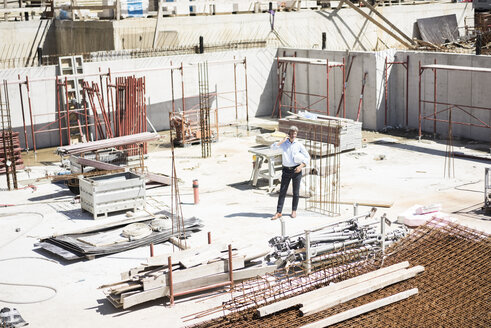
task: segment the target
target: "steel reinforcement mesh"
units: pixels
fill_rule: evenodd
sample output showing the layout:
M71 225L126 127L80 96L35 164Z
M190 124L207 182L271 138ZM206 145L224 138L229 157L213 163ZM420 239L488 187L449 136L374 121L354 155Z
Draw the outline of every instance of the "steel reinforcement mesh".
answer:
M425 271L412 278L315 314L302 317L297 308L291 308L263 318L257 318L255 314L258 306L228 314L222 317L198 324L191 327L299 327L370 302L413 288L419 288L419 293L405 300L384 307L331 326L329 327L412 327L491 327L491 244L489 235L445 220L435 219L413 231L410 235L388 248L385 257L379 256L357 263L356 269L343 270L343 279L352 277L387 266L408 260L411 266L420 265L425 266Z

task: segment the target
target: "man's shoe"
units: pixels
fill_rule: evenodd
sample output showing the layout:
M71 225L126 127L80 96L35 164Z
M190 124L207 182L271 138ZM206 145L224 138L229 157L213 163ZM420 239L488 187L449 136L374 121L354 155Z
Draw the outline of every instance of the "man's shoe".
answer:
M276 213L271 219L271 220L275 220L280 218L281 216L282 218L282 214L280 213Z
M296 211L292 211L291 216L292 218L296 218L297 214L296 216Z

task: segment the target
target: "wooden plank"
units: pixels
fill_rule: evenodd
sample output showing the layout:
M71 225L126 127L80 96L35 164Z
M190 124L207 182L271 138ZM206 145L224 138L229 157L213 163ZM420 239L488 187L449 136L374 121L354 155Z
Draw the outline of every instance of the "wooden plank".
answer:
M209 249L202 252L200 252L195 256L188 256L179 260L179 263L185 268L190 268L199 265L208 263L209 261L213 259L219 258L223 255L222 254L221 250L217 249Z
M326 295L313 299L303 301L300 310L302 316L314 314L337 305L385 287L414 277L419 273L424 271L424 267L420 266L416 266L411 268L395 272L366 282L362 284L352 286L345 289L341 293L337 293L334 295Z
M220 283L227 282L229 278L229 273L220 273L214 275L174 284L174 292L176 293ZM123 309L126 309L135 305L169 295L169 291L167 286L157 288L141 292L127 296L122 296ZM273 272L276 270L276 266L267 266L265 267L254 267L233 271L234 282L252 278L258 276Z
M77 163L84 166L88 166L103 170L114 170L121 169L121 167L120 166L96 160L88 159L86 158L74 157Z
M405 261L394 265L377 270L327 286L310 292L299 295L277 302L264 306L258 309L257 314L260 318L300 304L305 300L318 297L320 295L326 295L357 284L388 274L402 270L409 267L409 262Z
M123 305L123 309L126 309L135 305L139 304L169 295L168 287L161 287L155 289L134 294L128 296L122 295L121 298L121 302Z
M398 302L418 293L418 289L414 288L400 293L395 294L391 296L374 301L352 309L345 311L316 322L302 326L300 328L323 328L346 320L391 304Z
M183 282L205 277L219 273L228 272L228 260L222 260L217 262L186 269L173 271L172 276L173 280L173 284L177 284ZM144 289L145 291L163 286L169 286L169 277L167 273L154 277L147 277L142 280ZM235 269L239 269L244 267L244 257L232 258L232 267Z
M390 30L384 26L368 14L349 1L345 1L344 3L353 9L358 13L374 24L381 29L405 46L409 49L411 49L414 47L409 44L400 38L394 33Z
M166 185L171 185L172 179L171 177L164 175L150 172L146 172L148 173L145 173L145 177L149 180L153 182L155 182Z
M171 256L173 263L177 263L187 258L187 257L200 256L200 254L210 249L215 249L219 251L226 251L228 248L228 244L224 243L216 243L209 245L205 245L191 249L177 252L169 253L147 258L147 264L153 266L162 265L167 267L168 261L168 257Z
M399 29L393 24L375 8L369 3L365 0L360 0L362 3L378 16L388 25L400 35L413 45L415 45L415 44L414 40L413 40ZM457 28L457 26L454 27ZM457 33L458 35L458 30Z

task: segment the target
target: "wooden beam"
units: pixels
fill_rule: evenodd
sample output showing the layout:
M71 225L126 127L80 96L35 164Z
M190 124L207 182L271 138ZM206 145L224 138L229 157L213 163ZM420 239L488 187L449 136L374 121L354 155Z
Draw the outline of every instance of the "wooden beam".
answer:
M160 22L162 18L162 0L158 0L158 8L157 17L154 34L153 45L152 49L156 49L156 47L158 39Z
M102 170L108 170L106 171L121 169L123 168L117 165L96 160L88 159L87 158L75 157L78 164L85 166L88 166L96 168ZM84 173L80 173L81 175Z
M363 283L369 280L404 269L409 267L409 262L405 261L394 265L377 270L352 278L306 293L299 295L277 302L262 307L257 310L257 315L261 317L278 312L287 308L295 306L311 298L316 298L321 295L323 296L360 283Z
M358 0L361 2L367 7L371 10L378 16L388 25L397 32L403 37L407 40L413 45L417 44L415 43L416 42L400 30L394 25L384 16L365 0Z
M409 269L394 272L375 279L373 279L362 284L352 286L343 290L342 293L338 293L331 295L324 295L317 298L306 300L303 302L300 311L303 316L314 314L337 305L370 293L385 287L414 277L419 273L424 271L424 267L420 266L416 266Z
M173 284L177 284L182 282L191 281L220 273L228 272L228 260L221 260L213 263L202 265L187 269L173 271L172 276ZM164 286L169 286L169 279L167 271L165 274L162 274L155 277L148 277L143 279L143 286L145 291L148 290ZM236 257L232 259L232 268L236 268L239 269L244 267L244 257Z
M398 302L418 293L418 289L414 288L400 293L395 294L391 296L374 301L363 305L337 314L316 322L299 327L301 328L323 328L346 320L391 304Z
M413 46L409 44L400 38L394 33L388 29L369 15L355 5L349 1L345 1L344 3L346 4L378 27L387 33L402 44L403 45L409 49L413 49Z
M131 292L128 296L121 294L121 301L124 310L135 305L169 295L169 290L167 286L157 288L136 293ZM192 280L174 284L174 293L178 293L184 291L203 287L214 284L225 282L229 280L229 273L220 273L218 274L206 277L202 277ZM233 275L234 281L239 281L263 275L272 272L277 268L274 266L268 266L266 267L254 267L233 271Z

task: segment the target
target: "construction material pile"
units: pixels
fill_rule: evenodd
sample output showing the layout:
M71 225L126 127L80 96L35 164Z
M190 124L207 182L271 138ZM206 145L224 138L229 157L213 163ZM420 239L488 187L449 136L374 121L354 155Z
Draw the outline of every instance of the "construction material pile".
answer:
M299 131L297 137L309 141L321 142L339 147L338 151L342 152L348 150L362 148L362 135L361 133L362 123L349 119L310 113L306 111L298 114L291 115L278 120L279 128L280 132L288 133L290 126L294 125L298 127Z
M357 308L368 305L375 301L418 287L417 294L401 301L365 313L361 311L357 317L331 325L333 327L490 327L491 295L490 284L491 264L489 260L491 253L491 240L488 234L441 219L433 219L387 249L385 256L381 253L351 266L338 262L325 261L326 266L302 277L295 277L296 281L302 281L312 290L313 277L323 274L323 278L317 279L316 287L319 288L355 277L405 261L413 265L424 266L424 271L413 278L372 292L368 294L311 315L299 316L297 306L262 318L257 318L257 310L262 306L291 298L309 291L296 284L281 284L282 289L273 294L271 289L274 281L270 278L267 283L259 284L259 278L254 286L252 281L246 282L250 289L245 289L245 284L236 287L232 300L222 306L229 314L223 317L192 326L194 327L300 327ZM235 310L244 309L242 305L244 300L258 301L255 306L251 306L242 311ZM262 277L263 281L271 277ZM329 293L330 297L337 293Z
M68 261L84 259L93 259L98 256L108 255L121 252L139 247L166 242L174 235L170 218L163 216L159 216L155 218L151 218L147 217L140 219L129 219L113 223L90 228L72 233L57 235L43 239L36 245L51 253L59 256ZM195 217L184 220L185 235L201 230L202 226L201 220Z
M373 253L382 247L382 245L387 246L407 235L407 230L404 226L396 228L386 233L385 230L378 227L381 224L385 225L388 220L384 217L381 219L374 219L375 208L369 214L365 215L357 216L347 221L329 225L310 231L303 235L297 235L289 237L278 236L271 239L269 243L273 250L265 259L269 262L273 262L279 267L288 267L295 263L306 261L312 258L312 262L318 262L324 260L325 256L319 259L314 258L330 252L329 257L333 258L338 255L343 256L338 252L344 252L348 249L352 249L362 248ZM307 258L307 250L310 250L310 256Z
M168 254L161 255L148 258L147 264L139 267L133 268L121 274L122 281L102 286L109 301L117 308L126 309L135 305L167 296L172 304L175 297L221 287L230 286L235 282L266 274L274 271L276 267L262 265L261 261L253 261L264 256L265 252L252 249L252 245L245 245L237 247L221 243L216 243Z
M6 158L10 156L8 156L10 150L9 150L10 140L4 140L4 136L8 138L11 136L8 133L4 135L4 133L0 131L0 174L5 173L6 171L5 166ZM21 148L19 138L19 132L12 132L12 138L13 144L12 150L15 160L15 164L16 170L24 169L24 163L21 157ZM9 165L13 165L10 162Z

